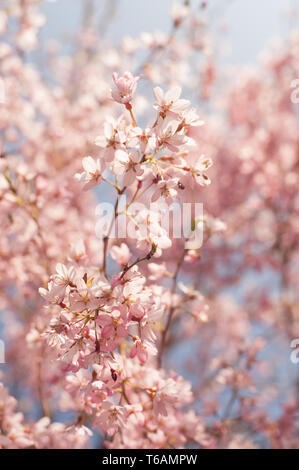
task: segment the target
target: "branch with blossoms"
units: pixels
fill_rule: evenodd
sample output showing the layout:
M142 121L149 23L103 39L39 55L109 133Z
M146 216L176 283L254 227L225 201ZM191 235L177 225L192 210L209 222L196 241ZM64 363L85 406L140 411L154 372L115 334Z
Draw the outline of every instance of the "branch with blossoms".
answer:
M97 11L86 1L85 20L73 39L70 58L53 42L44 50L38 34L46 18L41 0L2 0L0 15L0 73L5 93L4 102L0 98L0 234L1 337L5 343L5 373L0 376L0 448L81 448L87 446L118 448L252 448L257 447L298 448L298 417L295 345L299 336L298 305L298 144L298 110L291 88L299 75L298 62L299 35L292 33L285 44L275 41L257 68L234 67L233 72L217 61L223 42L209 34L220 17L211 2L200 2L199 9L191 2L177 2L170 8L170 31L142 32L135 37L125 36L117 46L103 39L103 29L96 26ZM205 214L187 213L190 231L174 235L183 222L175 207L191 201L204 203ZM204 100L206 126L180 96L180 83L196 105ZM96 193L88 187L114 195L108 218L104 215L106 203L97 205ZM133 75L142 74L144 95L135 95L141 80L129 73L113 74L113 91L109 92L110 77L114 70L140 70ZM154 89L153 110L149 105L148 90L152 83L162 86ZM197 233L204 227L203 248L199 248ZM171 227L167 227L169 211L173 214ZM207 172L212 160L218 163Z
M196 128L203 124L194 109L189 109L190 102L180 98L181 88L175 87L165 93L158 87L154 89L156 115L154 124L143 129L139 127L134 116L133 99L139 78L127 71L123 76L113 73L114 87L111 91L111 99L124 106L124 113L116 120L109 117L104 125L104 134L96 138L95 143L100 150L97 159L90 156L83 158L83 172L74 175L85 191L107 182L115 189L116 197L112 218L102 237L101 267L92 267L84 258L84 263L71 261L67 264L57 264L55 274L51 277L47 289L40 287L40 294L46 299L53 314L50 326L44 334L66 374L65 389L75 401L81 403L79 412L95 429L99 429L110 438L112 447L119 439L124 440L128 430L137 422L141 433L147 433L146 422L160 420L159 416L177 416L182 406L192 401L191 385L180 377L161 368L161 361L165 348L165 340L178 305L183 310L184 297L176 293L179 270L189 252L187 244L178 255L176 271L172 274L165 267L165 263L148 263L153 259L159 259L172 245L172 239L163 226L160 213L152 208L152 202L162 202L169 207L187 186L194 190L211 182L205 172L212 164L210 159L200 155L193 164L189 159L189 153L196 151L196 144L188 134L191 127ZM113 227L121 216L125 216L125 224L134 224L135 238L129 237L126 243L111 235ZM117 274L109 273L107 259L108 254L121 267ZM130 199L123 210L119 209L119 198L122 194ZM196 227L196 221L192 219L190 238ZM172 277L172 288L167 287L168 277ZM165 287L162 281L156 285L157 279L166 279ZM81 418L76 425L83 425ZM145 274L148 269L152 275Z

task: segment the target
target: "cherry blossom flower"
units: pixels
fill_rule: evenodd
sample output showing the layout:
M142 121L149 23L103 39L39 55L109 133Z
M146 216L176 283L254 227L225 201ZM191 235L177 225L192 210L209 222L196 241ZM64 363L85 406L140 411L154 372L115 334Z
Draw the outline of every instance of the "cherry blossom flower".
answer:
M158 264L154 263L149 263L148 266L148 268L151 274L149 277L150 280L157 280L161 278L166 275L167 275L167 268L165 263Z
M104 135L98 136L95 140L95 145L96 145L104 149L103 155L106 161L110 162L113 160L116 149L124 149L124 145L126 141L126 135L123 129L122 120L117 121L111 118L104 123Z
M125 423L126 411L124 407L118 406L107 400L103 402L102 407L102 412L99 413L95 421L95 425L99 427L110 436L113 436L117 431L119 427L123 427Z
M183 134L176 132L178 131L179 121L160 118L156 127L155 128L157 139L158 146L166 146L170 151L175 152L179 151L179 148L183 146L189 141L187 137Z
M76 285L77 289L70 294L70 306L73 311L80 312L89 309L95 309L98 304L98 300L94 296L96 293L92 285L88 286L82 278L76 281Z
M79 181L85 183L83 189L88 190L97 185L101 182L102 176L102 165L100 160L95 161L92 157L88 156L90 157L86 157L82 160L82 164L85 171L81 173L76 173L75 178Z
M115 155L115 157L110 167L112 173L116 175L120 175L124 174L127 168L129 168L130 160L129 153L123 150L116 150Z
M135 181L137 176L141 176L143 174L143 170L140 165L140 156L138 151L135 151L130 154L124 151L120 150L116 150L115 155L114 161L111 165L111 170L114 174L119 175L123 175L123 183L125 186L129 186Z
M183 125L183 127L200 127L204 125L204 121L199 119L199 118L198 114L196 110L192 108L193 109L186 110L182 115L182 121L181 125Z
M141 340L137 338L134 340L134 344L130 352L130 357L133 358L137 356L139 360L143 363L145 363L148 359L148 355L155 355L157 354L157 350L153 343L149 341L145 340L146 341L141 341Z
M169 90L164 94L163 90L159 87L154 88L154 94L156 101L154 107L158 110L160 114L164 117L168 114L172 115L173 118L180 116L182 112L183 112L189 107L190 103L188 100L179 99L181 92L181 87L177 86Z
M149 250L153 245L156 247L154 256L161 256L163 248L164 249L170 248L171 244L171 240L169 238L165 229L161 226L160 222L161 218L161 214L157 211L152 209L152 210L143 209L137 213L135 218L138 227L135 231L135 224L134 227L134 235L137 239L137 246L141 249L145 250Z
M119 246L115 245L110 248L110 254L113 259L118 263L122 265L126 265L131 257L131 255L130 251L128 247L125 243L121 243L121 245Z
M129 141L129 145L133 147L137 146L139 143L140 147L141 155L145 155L156 148L157 144L155 135L150 128L142 129L138 127L134 127L131 131L131 137Z
M39 288L39 292L41 296L45 298L46 301L50 303L59 304L62 302L64 295L64 289L60 287L62 286L57 285L52 281L51 280L48 284L48 289L43 288Z
M123 76L119 76L118 72L113 72L113 79L115 84L115 88L111 92L113 99L118 102L124 104L129 104L132 99L134 95L136 90L137 84L140 78L139 76L135 77L129 72L125 72Z
M204 186L208 185L211 183L210 179L205 173L206 170L212 166L212 162L211 159L207 158L204 156L200 156L197 160L193 168L192 169L192 173L195 179L195 180L199 185Z
M139 152L135 151L129 154L129 160L126 166L125 173L123 177L123 184L127 187L131 185L135 180L136 182L136 178L141 176L142 175L144 171L140 164L140 156Z
M160 414L167 417L167 410L168 406L175 405L179 400L178 393L174 379L168 379L165 383L155 394L153 402L154 409L155 413Z
M77 242L72 244L70 250L70 259L74 259L77 262L82 261L80 260L86 259L86 248L83 240L78 240Z
M67 287L69 285L74 283L77 275L76 271L72 265L69 269L64 265L62 263L58 263L56 266L56 274L52 276L53 282L54 280L55 285L60 286L63 288Z
M128 335L127 327L126 326L127 320L125 311L120 311L119 309L115 309L108 315L100 315L97 320L97 322L101 328L101 337L104 341L102 346L102 350L114 350L119 342Z
M179 182L178 178L170 178L168 179L159 181L156 186L156 189L151 198L152 202L154 202L160 198L161 197L169 204L171 204L175 198L177 194L178 182Z

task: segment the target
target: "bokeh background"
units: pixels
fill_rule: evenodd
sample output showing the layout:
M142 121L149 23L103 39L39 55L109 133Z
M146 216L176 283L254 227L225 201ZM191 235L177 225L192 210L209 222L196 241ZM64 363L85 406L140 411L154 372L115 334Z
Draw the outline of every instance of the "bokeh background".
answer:
M173 0L60 0L56 2L45 3L42 10L47 17L47 23L41 32L41 40L46 41L51 38L55 38L66 51L70 50L71 39L75 33L82 25L86 9L92 8L91 22L98 30L101 36L105 35L109 42L118 43L126 34L135 37L142 32L147 31L152 32L156 30L169 31L171 24L169 9ZM298 22L298 12L299 0L208 0L206 8L206 12L213 30L219 34L220 45L226 45L224 58L228 63L241 64L255 62L268 40L277 37L284 37ZM203 1L191 0L190 4L193 9L198 9Z

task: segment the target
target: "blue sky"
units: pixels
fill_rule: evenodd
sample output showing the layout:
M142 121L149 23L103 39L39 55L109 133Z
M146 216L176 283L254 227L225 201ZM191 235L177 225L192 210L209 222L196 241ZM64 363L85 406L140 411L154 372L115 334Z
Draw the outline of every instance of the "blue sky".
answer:
M225 38L230 44L230 52L226 59L228 62L236 64L240 63L255 62L258 55L270 38L285 36L289 30L299 25L299 17L294 12L295 8L299 12L299 0L208 0L209 7L208 12L216 31L225 23L228 29ZM106 33L106 38L117 44L124 35L138 36L140 32L159 30L168 31L170 26L168 11L173 0L94 0L96 12L94 16L98 25L107 1L111 5L114 1L117 6L116 14ZM83 8L87 0L58 0L44 5L43 9L47 17L47 24L42 33L43 39L55 38L61 43L65 43L68 36L72 35L78 29L81 22ZM191 0L192 8L197 9L201 0ZM224 38L223 34L218 38Z

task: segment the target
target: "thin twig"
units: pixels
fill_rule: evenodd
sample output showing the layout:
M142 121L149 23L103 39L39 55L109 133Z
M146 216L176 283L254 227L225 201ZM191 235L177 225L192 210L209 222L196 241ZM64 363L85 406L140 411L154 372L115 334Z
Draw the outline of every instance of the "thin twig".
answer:
M119 201L119 197L123 194L126 189L125 185L122 189L117 189L118 193L116 201L114 207L114 214L109 227L107 234L103 239L103 264L102 268L105 276L108 280L107 267L107 253L109 238L110 237L113 226L116 222L116 220L119 214L118 211Z
M149 253L143 257L138 257L132 264L128 266L128 265L125 266L122 273L120 277L121 280L124 276L132 267L145 260L150 260L151 258L154 254L156 251L157 247L153 242L152 247Z

